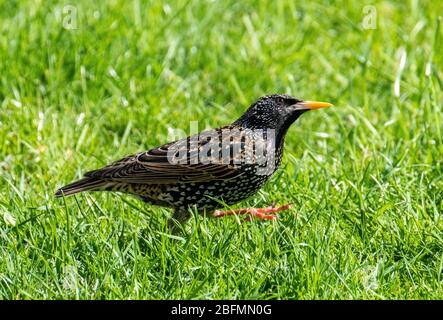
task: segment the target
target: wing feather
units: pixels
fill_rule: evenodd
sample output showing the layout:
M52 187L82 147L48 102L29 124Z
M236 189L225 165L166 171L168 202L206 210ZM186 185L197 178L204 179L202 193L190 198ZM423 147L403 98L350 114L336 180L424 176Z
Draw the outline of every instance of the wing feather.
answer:
M198 153L188 149L190 146L190 140L194 137L189 137L162 146L151 150L126 157L100 169L92 171L86 173L85 176L90 177L118 182L141 184L166 184L182 182L188 183L197 182L232 179L245 173L237 167L231 164L226 164L219 162L202 163L197 161ZM184 152L186 161L171 161L171 151ZM197 147L199 151L208 141L198 141ZM221 134L220 128L217 134Z

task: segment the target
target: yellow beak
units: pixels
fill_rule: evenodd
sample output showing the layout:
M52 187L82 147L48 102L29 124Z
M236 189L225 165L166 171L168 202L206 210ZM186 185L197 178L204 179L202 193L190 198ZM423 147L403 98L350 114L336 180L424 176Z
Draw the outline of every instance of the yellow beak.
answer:
M306 107L311 110L317 109L326 108L333 106L331 103L324 102L310 101L304 101L300 103L298 103Z

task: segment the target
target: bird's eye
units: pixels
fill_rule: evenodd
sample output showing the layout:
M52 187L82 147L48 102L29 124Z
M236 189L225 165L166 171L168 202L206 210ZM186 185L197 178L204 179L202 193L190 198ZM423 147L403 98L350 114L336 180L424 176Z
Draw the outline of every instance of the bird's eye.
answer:
M280 104L284 103L284 99L283 98L279 98L277 99L278 103L282 103Z

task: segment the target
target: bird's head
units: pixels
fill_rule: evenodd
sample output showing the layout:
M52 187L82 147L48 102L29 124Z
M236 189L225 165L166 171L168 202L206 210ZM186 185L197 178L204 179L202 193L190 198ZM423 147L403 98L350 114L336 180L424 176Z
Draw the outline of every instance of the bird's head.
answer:
M252 129L274 129L278 132L282 133L286 132L290 125L304 113L311 110L330 107L332 104L324 102L310 101L306 101L283 94L274 94L259 98L256 102L252 104L246 112L236 122L236 124Z

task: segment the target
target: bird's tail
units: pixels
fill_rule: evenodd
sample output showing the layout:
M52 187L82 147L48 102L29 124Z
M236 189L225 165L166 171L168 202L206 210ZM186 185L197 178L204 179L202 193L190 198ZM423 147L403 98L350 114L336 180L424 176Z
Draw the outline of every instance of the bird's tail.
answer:
M58 197L66 196L85 191L99 190L109 184L109 181L100 180L96 178L88 177L82 179L67 185L61 188L56 191L55 196Z

